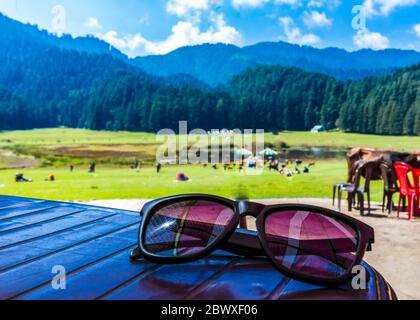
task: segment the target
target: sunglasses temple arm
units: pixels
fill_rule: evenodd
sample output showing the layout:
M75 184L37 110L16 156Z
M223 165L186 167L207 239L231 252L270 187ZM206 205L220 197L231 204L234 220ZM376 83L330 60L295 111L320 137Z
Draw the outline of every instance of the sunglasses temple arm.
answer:
M266 256L264 251L257 236L253 234L248 234L240 231L236 231L229 239L227 242L222 245L221 249L234 254L247 257L255 257Z

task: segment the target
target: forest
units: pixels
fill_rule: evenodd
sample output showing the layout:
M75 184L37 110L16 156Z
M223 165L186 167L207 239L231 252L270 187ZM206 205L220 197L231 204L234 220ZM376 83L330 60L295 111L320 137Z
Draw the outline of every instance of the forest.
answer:
M338 128L349 132L391 135L420 135L420 65L399 71L389 76L344 82L325 75L306 72L296 68L287 68L276 66L258 66L237 76L227 85L214 89L198 84L188 77L161 79L130 68L120 67L117 62L115 68L109 68L114 59L107 61L107 57L93 58L72 52L77 58L61 60L53 74L46 72L51 66L39 66L39 72L24 74L31 68L22 68L14 74L2 72L1 77L6 79L8 87L0 89L0 126L1 130L24 129L64 126L100 130L121 130L155 132L163 128L177 129L179 120L188 120L190 126L204 129L231 128L264 129L268 131L297 130L308 130L320 123L327 129ZM98 77L98 70L104 74Z
M229 82L213 87L186 73L164 77L148 74L138 67L114 54L84 51L49 44L40 38L34 39L16 29L19 25L10 24L8 31L0 35L0 130L43 128L62 126L100 130L120 130L154 132L164 128L177 129L179 121L188 120L190 128L215 129L227 128L252 129L263 129L274 132L286 130L293 131L310 130L313 126L321 124L327 129L339 129L349 132L390 135L420 135L420 64L398 70L392 74L355 80L339 80L329 75L305 71L299 68L274 65L261 65L253 66L233 77ZM50 39L44 35L42 39Z

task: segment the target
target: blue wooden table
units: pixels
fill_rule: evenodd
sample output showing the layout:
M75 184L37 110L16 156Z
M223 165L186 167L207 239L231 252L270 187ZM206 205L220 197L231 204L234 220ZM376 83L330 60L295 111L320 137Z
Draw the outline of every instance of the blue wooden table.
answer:
M395 298L392 288L385 281L373 268L365 264L370 276L368 290L354 290L349 286L333 289L322 288L289 279L278 272L264 259L245 259L222 252L218 252L206 259L185 265L165 266L155 265L144 261L130 262L128 258L129 253L136 245L137 232L140 219L138 213L134 212L75 204L63 203L12 197L0 196L0 299L70 300L86 300L99 299L116 300L127 299L131 300L170 299L180 300L187 299L215 299L222 300L243 299L247 300L264 299L361 299L386 300ZM66 290L54 290L51 283L54 276L53 269L58 266L64 267L66 272Z

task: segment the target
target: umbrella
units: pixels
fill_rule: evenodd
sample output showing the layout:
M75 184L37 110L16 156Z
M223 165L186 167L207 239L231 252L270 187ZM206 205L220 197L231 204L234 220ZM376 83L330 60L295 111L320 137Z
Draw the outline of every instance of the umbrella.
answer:
M241 150L237 150L236 153L237 154L241 156L247 157L252 156L253 153L250 151L246 149L239 149Z
M279 154L275 151L269 148L266 148L266 149L260 152L259 155L266 157L271 156L275 156Z

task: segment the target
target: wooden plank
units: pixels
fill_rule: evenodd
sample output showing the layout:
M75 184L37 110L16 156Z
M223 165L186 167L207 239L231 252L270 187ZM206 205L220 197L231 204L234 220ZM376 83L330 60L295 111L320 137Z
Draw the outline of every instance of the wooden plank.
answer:
M218 299L229 300L233 299L248 300L260 300L267 299L280 282L284 280L285 276L280 273L276 270L264 259L258 260L251 260L243 259L231 268L222 273L216 278L212 279L203 286L189 295L187 299Z
M156 299L163 300L171 299L176 300L183 300L193 291L214 276L236 264L237 260L227 256L212 256L205 259L202 259L193 263L180 265L165 265L149 274L145 277L141 276L137 279L133 279L130 283L126 283L102 298L106 300L152 300Z
M15 231L18 229L26 228L33 225L41 223L46 223L80 212L84 211L83 209L79 209L68 206L59 206L57 207L49 208L39 211L33 212L29 215L19 216L7 219L0 219L0 233L7 231Z
M25 213L25 211L29 211L36 210L41 206L48 205L52 207L57 205L52 205L45 201L41 202L36 202L38 203L32 202L19 201L15 200L17 201L12 201L5 203L0 203L0 218L3 218L11 212L17 212L18 214L23 213Z
M54 266L61 265L65 267L67 274L70 274L82 268L85 268L98 261L105 259L118 253L127 250L136 244L137 227L130 227L114 234L97 239L60 252L56 254L10 270L0 274L0 299L11 299L16 298L50 282L54 276L51 272ZM132 241L126 240L131 238Z
M108 214L101 211L87 210L62 219L45 224L39 224L14 232L7 232L0 234L0 249L19 244L52 234L87 223L92 222L112 216L117 214Z
M75 227L59 233L15 246L0 250L0 272L7 270L20 265L70 248L78 245L81 243L90 241L134 225L138 225L139 219L125 215L116 215L99 221Z
M45 286L19 298L25 300L94 300L99 298L123 284L147 275L158 267L145 261L134 262L130 262L128 258L131 248L129 250L116 254L116 255L68 276L66 280L67 285L66 290L52 290L49 284Z

